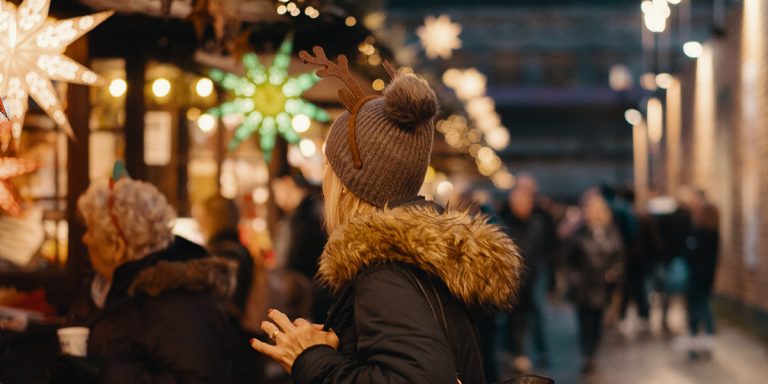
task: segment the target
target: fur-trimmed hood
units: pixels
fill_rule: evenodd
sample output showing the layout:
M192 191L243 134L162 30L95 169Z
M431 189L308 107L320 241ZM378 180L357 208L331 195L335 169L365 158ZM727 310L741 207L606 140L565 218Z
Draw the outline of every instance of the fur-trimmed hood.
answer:
M164 292L176 290L205 292L222 299L229 299L235 291L237 279L237 265L235 261L219 257L205 257L184 261L160 261L155 265L140 272L132 282L128 291L129 295L133 296L139 293L143 293L152 296L157 296Z
M485 217L472 215L468 212L451 210L440 213L434 206L421 204L388 209L357 217L331 234L319 264L318 279L336 293L346 284L354 280L364 267L381 262L396 262L412 265L431 273L443 281L452 294L468 305L479 305L485 307L507 308L511 305L522 279L523 261L516 246L499 226L488 223Z

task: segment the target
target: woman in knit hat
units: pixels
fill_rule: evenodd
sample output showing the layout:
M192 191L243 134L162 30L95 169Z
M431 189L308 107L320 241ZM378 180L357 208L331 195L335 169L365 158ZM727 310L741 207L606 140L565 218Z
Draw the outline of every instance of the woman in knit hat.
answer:
M352 79L343 56L335 63L327 59L322 49L315 46L315 57L301 51L300 57L305 61L325 66L317 75L339 77L349 87L338 92L347 111L334 122L328 135L325 153L327 160L323 182L326 222L330 237L319 263L318 279L335 293L336 301L324 326L311 324L302 318L293 321L278 310L269 310L269 319L261 325L273 343L252 340L253 348L275 359L291 374L294 383L375 383L388 382L431 383L485 383L475 326L468 314L468 307L503 308L509 306L519 284L522 262L515 246L500 228L465 212L446 210L417 196L428 166L434 134L433 119L438 108L435 93L426 82L412 75L403 76L386 63L392 80L381 96L366 94Z

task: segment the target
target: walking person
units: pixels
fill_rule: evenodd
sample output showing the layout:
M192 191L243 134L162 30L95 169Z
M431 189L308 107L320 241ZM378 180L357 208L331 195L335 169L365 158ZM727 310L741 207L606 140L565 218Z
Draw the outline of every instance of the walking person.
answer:
M611 288L618 283L622 269L622 241L618 232L613 224L611 212L606 202L600 195L592 193L584 197L582 202L583 222L581 226L572 236L567 246L566 259L568 271L569 296L576 306L580 344L583 360L583 373L588 374L595 370L595 356L602 336L604 311L610 304Z
M526 188L515 188L509 192L507 203L500 212L500 217L507 232L519 247L525 262L525 272L517 304L507 316L508 322L508 348L514 357L513 362L514 371L521 374L530 373L533 367L530 356L530 352L524 347L526 335L531 334L535 351L540 361L546 362L546 343L543 326L543 310L536 291L537 286L541 283L543 272L546 268L547 250L553 240L548 235L547 225L543 216L535 211L535 195Z
M700 357L711 357L713 337L715 332L714 317L710 306L719 252L719 213L716 207L700 192L697 197L697 203L693 205L692 213L693 229L687 240L687 251L685 256L689 273L688 285L686 291L686 295L688 318L688 324L690 335L693 339L689 349L689 357L693 359Z
M662 330L667 337L672 335L668 322L668 316L670 305L675 297L682 296L686 288L685 277L687 273L684 259L687 239L692 230L691 208L694 200L694 193L689 187L681 186L676 192L672 209L659 212L652 212L661 241L662 248L657 254L655 265L655 281L656 289L660 295L662 310L661 322Z
M299 55L304 61L322 65L321 76L333 75L345 80L349 89L340 91L341 100L348 111L336 119L329 132L325 152L327 161L323 183L326 223L331 237L320 260L319 277L335 294L337 299L324 326L313 325L302 319L290 319L277 309L268 312L272 321L262 325L274 344L253 340L253 347L281 363L295 383L379 383L400 382L423 383L485 383L475 325L467 312L467 306L505 307L509 304L520 280L522 262L514 244L500 228L466 212L445 210L417 196L427 170L434 133L433 119L437 110L436 96L426 82L412 75L400 75L390 66L385 66L393 80L380 96L366 95L349 74L345 58L339 58L338 64L328 60L321 48L315 47L313 57L304 52Z

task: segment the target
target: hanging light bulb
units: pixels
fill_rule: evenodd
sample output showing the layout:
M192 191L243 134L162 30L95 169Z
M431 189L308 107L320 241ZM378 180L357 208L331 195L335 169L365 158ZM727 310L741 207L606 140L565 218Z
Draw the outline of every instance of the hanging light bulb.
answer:
M108 89L110 95L116 98L120 97L124 95L127 89L127 84L125 80L118 78L114 78L110 83Z
M213 83L211 79L207 78L200 78L197 82L195 87L196 91L199 96L204 98L210 96L213 92Z
M305 157L309 157L313 156L316 152L316 145L312 140L308 139L304 139L300 141L299 146L301 152Z
M159 78L154 80L152 84L152 91L155 96L159 98L165 97L170 93L171 89L171 84L168 79L163 78Z
M638 124L642 122L642 114L636 109L631 108L626 110L624 116L627 122L633 126Z
M673 80L673 76L668 73L659 73L661 74L657 74L655 79L656 81L657 86L662 89L667 89L671 84Z
M683 46L683 50L686 55L691 58L697 58L701 56L703 52L703 48L702 44L696 41L688 41Z
M200 130L206 133L210 133L215 128L216 122L215 118L211 115L206 113L207 114L202 114L198 117L197 121L197 125Z
M311 122L308 116L303 114L298 114L292 118L292 127L297 133L301 133L305 132L310 128Z

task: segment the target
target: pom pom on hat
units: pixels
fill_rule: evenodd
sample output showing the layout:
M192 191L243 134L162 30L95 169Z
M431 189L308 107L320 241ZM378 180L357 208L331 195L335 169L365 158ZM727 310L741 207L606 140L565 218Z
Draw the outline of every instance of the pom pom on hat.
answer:
M429 85L424 80L420 79L413 75L397 76L382 92L386 101L385 110L388 115L397 123L406 127L413 127L428 121L435 117L438 108L436 95Z

